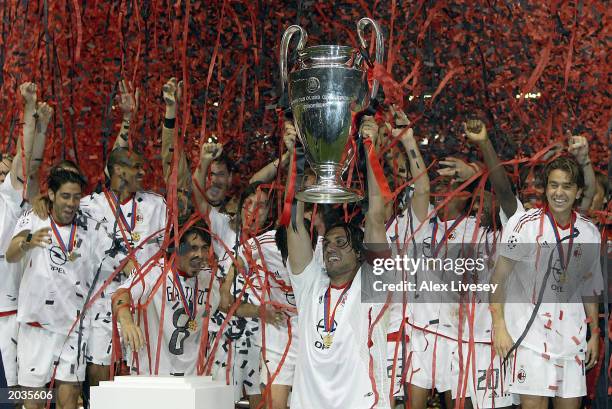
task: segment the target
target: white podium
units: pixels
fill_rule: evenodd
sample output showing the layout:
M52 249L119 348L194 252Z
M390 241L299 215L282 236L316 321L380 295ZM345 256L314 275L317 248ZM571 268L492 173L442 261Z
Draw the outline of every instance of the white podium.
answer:
M234 393L233 388L221 382L213 381L211 377L198 377L194 376L186 377L162 376L117 376L114 380L101 382L100 386L91 388L90 396L91 402L91 409L132 409L136 408L159 409L177 408L186 409L234 409Z

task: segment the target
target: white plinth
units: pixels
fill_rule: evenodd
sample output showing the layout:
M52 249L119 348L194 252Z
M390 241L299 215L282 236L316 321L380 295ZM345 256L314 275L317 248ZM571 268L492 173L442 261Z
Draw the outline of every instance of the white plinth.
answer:
M99 387L91 387L91 409L133 409L137 408L158 409L178 408L185 409L234 409L234 392L232 387L220 382L213 381L211 377L138 376L118 376L112 381L101 382Z

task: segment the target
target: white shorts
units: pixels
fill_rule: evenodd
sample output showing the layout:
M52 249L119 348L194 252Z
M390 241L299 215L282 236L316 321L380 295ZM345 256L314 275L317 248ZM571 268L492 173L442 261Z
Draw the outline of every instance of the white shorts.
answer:
M96 326L92 327L90 333L87 344L87 362L98 365L105 365L107 366L111 364L112 342L112 323L110 328L103 326Z
M0 317L0 349L7 385L9 387L17 385L17 344L18 330L19 326L16 320L16 314L12 314L4 317Z
M405 382L412 385L426 389L430 389L434 388L441 393L452 389L451 368L452 356L457 348L457 341L432 333L427 332L408 326L407 329L409 331L410 339L408 350L407 364L408 368L406 372Z
M260 359L260 349L251 338L242 337L237 340L231 340L225 339L221 340L215 354L215 361L212 368L212 375L214 380L225 382L229 385L234 385L234 389L235 401L239 401L243 394L242 392L243 386L247 396L256 395L261 394ZM211 346L213 344L216 334L211 333L209 338Z
M406 361L410 353L409 349L409 338L405 336L405 344L406 346L404 350L402 344L399 340L399 333L396 332L388 335L387 344L387 374L390 379L394 370L393 392L393 396L399 397L404 395L404 385L406 382L408 377L404 371L404 367L403 362ZM391 335L392 340L388 339Z
M510 392L517 394L567 398L581 397L586 395L586 380L584 362L584 355L573 358L546 358L540 353L519 345L512 358L508 358L511 365Z
M261 379L267 385L270 376L274 376L272 384L292 386L297 356L297 347L298 343L297 332L297 319L291 321L292 329L291 342L287 350L287 344L289 342L288 331L286 327L277 328L271 325L266 324L265 329L265 350L261 347ZM285 358L279 370L279 367L284 354ZM285 353L286 348L288 353Z
M86 337L82 337L80 349L78 343L78 335L74 331L68 336L25 324L19 327L17 350L18 368L18 382L20 386L33 387L41 387L50 382L55 372L55 380L67 382L83 382L85 378L86 361L85 363Z
M475 409L508 407L513 405L513 396L509 389L510 376L508 370L502 370L502 360L499 356L495 356L490 344L474 343L473 357L470 353L468 343L464 342L462 347L463 369L462 380L459 379L460 372L458 343L452 362L452 398L455 399L464 393L471 399L472 405Z

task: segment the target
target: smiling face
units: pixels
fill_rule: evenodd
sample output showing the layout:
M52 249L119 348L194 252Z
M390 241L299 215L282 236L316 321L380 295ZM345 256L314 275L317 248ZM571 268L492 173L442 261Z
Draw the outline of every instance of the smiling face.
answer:
M356 270L359 264L359 254L353 249L349 238L345 229L341 227L334 227L325 234L323 241L323 255L327 273L331 278Z
M215 161L211 163L209 176L207 183L206 197L209 203L215 206L219 205L225 198L231 182L231 174L224 162Z
M548 174L546 189L546 198L550 209L553 215L557 219L561 218L562 219L567 218L571 213L574 203L582 190L578 188L577 183L573 181L569 172L561 169L554 169Z
M144 162L142 156L133 152L131 152L123 161L115 165L115 170L113 173L113 177L120 178L125 187L124 188L130 193L135 193L142 190L142 185L145 173L144 170Z
M52 214L55 221L61 224L71 224L78 210L82 194L81 184L70 182L66 182L61 185L57 191L49 190L48 195L49 199L52 203Z

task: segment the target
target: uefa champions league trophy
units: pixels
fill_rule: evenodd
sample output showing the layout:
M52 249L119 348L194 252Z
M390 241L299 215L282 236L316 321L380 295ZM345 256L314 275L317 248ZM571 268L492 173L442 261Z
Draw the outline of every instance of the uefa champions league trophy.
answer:
M283 34L280 51L280 65L282 89L287 88L297 134L305 149L306 157L317 177L316 182L296 193L296 198L301 201L317 203L341 203L358 201L364 198L353 190L342 185L342 177L354 155L354 146L350 138L353 129L353 115L366 109L371 99L375 98L378 90L378 81L373 81L371 93L368 86L366 60L360 50L349 46L325 45L306 47L307 34L303 28L297 25L291 25ZM368 25L372 25L376 38L375 61L381 64L384 51L383 35L377 23L370 18L362 18L356 25L362 51L367 49L364 31ZM297 48L297 61L288 73L287 58L289 44L293 35L299 32L300 36Z

